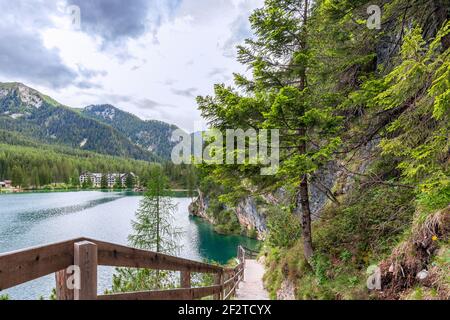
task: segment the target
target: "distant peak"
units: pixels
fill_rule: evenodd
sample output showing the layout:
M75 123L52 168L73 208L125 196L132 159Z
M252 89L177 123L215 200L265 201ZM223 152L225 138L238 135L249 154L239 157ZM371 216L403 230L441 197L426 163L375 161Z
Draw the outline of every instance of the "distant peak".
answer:
M86 107L85 106L85 110L90 111L108 110L106 109L114 110L118 110L117 108L110 104L99 104L97 105L90 105Z
M18 82L12 82L8 83L0 83L0 97L9 96L7 95L13 94L17 96L21 100L24 105L28 107L39 108L44 101L43 95L38 92L38 91L27 86L22 83Z
M85 107L85 111L89 112L104 119L108 119L112 120L116 117L116 112L118 109L113 106L108 104L103 104L105 105L92 105Z

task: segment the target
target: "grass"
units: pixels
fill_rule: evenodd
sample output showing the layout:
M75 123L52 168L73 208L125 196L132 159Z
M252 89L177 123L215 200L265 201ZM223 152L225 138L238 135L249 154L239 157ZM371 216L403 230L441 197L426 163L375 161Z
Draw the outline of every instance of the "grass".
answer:
M411 189L376 186L356 192L341 205L330 205L323 211L322 219L313 223L313 237L315 252L310 266L303 257L302 245L300 239L288 248L269 248L266 252L267 257L266 262L267 271L264 280L272 298L276 298L276 294L285 279L295 283L296 290L295 294L297 299L370 299L375 297L368 292L366 285L367 276L366 271L369 266L378 262L389 255L394 247L406 237L408 232L411 228L415 209L414 193Z

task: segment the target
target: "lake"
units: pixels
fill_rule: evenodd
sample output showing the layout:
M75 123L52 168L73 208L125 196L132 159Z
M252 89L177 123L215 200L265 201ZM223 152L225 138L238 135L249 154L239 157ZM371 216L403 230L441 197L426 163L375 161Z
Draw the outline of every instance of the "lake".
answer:
M132 231L131 222L143 196L130 193L86 191L86 192L36 193L7 194L0 195L0 253L80 237L86 237L126 245L128 236ZM189 198L173 198L174 203L178 203L178 209L175 215L175 225L182 229L182 235L179 241L182 246L180 256L197 261L212 260L221 263L225 263L236 255L237 245L242 244L248 247L253 247L257 246L257 241L242 236L225 236L214 232L212 226L201 219L190 217L188 213ZM50 275L1 292L0 294L8 294L11 299L37 299L42 296L48 298L55 285L54 275ZM99 293L103 293L106 289L110 288L112 276L114 269L109 267L99 267L98 274L98 283Z

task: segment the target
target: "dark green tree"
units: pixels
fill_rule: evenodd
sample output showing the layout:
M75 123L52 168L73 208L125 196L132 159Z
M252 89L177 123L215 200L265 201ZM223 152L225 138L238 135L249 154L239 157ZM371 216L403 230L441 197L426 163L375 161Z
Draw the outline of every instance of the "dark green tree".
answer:
M179 239L181 232L178 228L174 227L174 215L178 207L167 194L166 190L168 180L164 175L162 169L157 167L151 172L152 178L147 184L148 191L145 194L136 213L136 220L132 222L133 232L129 237L129 241L130 245L137 248L175 255L179 252L180 247L179 243ZM120 292L146 290L171 287L175 286L173 273L167 272L145 269L138 270L127 268L121 268L116 270L113 280L113 292Z
M105 190L109 188L108 183L108 174L104 173L102 173L101 182L101 189Z
M253 80L248 80L237 74L235 83L240 87L240 91L220 85L215 87L215 97L200 97L198 101L203 117L210 121L211 125L224 131L229 128L256 129L278 129L280 134L280 148L271 150L280 153L280 167L275 179L258 176L258 172L247 163L239 166L216 166L212 173L221 181L229 180L232 184L249 179L258 187L292 187L297 195L296 203L299 208L294 208L293 213L300 212L304 254L307 260L311 258L313 251L311 228L311 210L309 200L310 178L318 169L329 161L333 153L339 146L341 141L337 133L340 128L341 117L334 115L331 108L321 103L310 84L308 71L312 64L311 59L309 27L310 0L266 0L264 7L255 11L250 19L256 39L246 41L246 46L239 47L239 60L253 69Z
M22 187L25 181L25 176L22 168L21 167L16 165L12 169L12 185L15 186Z
M135 180L132 174L130 173L128 173L126 177L125 184L126 188L128 189L132 189L135 185Z

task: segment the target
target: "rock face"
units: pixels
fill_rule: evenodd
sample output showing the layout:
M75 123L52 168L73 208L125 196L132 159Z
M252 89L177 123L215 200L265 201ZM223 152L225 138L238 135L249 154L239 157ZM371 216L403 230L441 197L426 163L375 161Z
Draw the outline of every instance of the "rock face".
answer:
M339 161L334 161L329 163L320 170L311 178L309 187L310 201L312 220L316 220L320 218L321 213L325 206L331 201L338 201L339 196L344 195L349 193L355 184L358 175L363 174L372 161L377 150L379 139L375 139L363 146L351 164L351 170L345 168L349 166L347 162L345 166ZM297 202L296 212L300 215L300 207L301 199L299 195Z
M188 210L190 214L190 215L199 217L204 219L208 221L213 224L216 222L212 219L212 218L208 216L207 211L208 207L209 199L201 190L198 190L198 197L189 205Z
M280 289L277 292L277 300L296 300L295 293L295 286L293 282L286 279L282 282Z
M264 210L258 207L254 197L249 196L244 198L239 202L234 210L238 219L240 224L249 230L255 229L258 235L258 239L262 240L267 230L266 220ZM190 204L189 209L190 214L204 219L215 225L214 218L207 214L207 210L209 205L209 197L199 190L198 192L199 196Z
M237 206L235 210L236 214L241 225L249 229L253 229L257 231L258 237L259 239L263 239L265 234L267 231L266 219L264 211L260 208L259 210L254 197L247 197L240 201Z
M320 170L311 178L309 191L310 195L310 205L313 220L319 219L322 211L327 204L331 201L338 201L338 197L351 191L358 175L364 173L374 157L378 143L377 138L364 146L355 158L351 166L351 170L345 169L343 165L337 161L329 163ZM267 232L267 215L268 205L278 205L289 206L293 198L297 198L297 207L295 210L296 214L300 215L300 197L292 196L282 188L275 192L266 194L261 196L262 201L251 195L243 198L239 201L235 208L226 208L233 209L241 225L249 230L256 230L260 240L264 239ZM215 225L215 220L206 213L209 205L209 196L199 190L199 195L189 207L190 214L205 219Z

